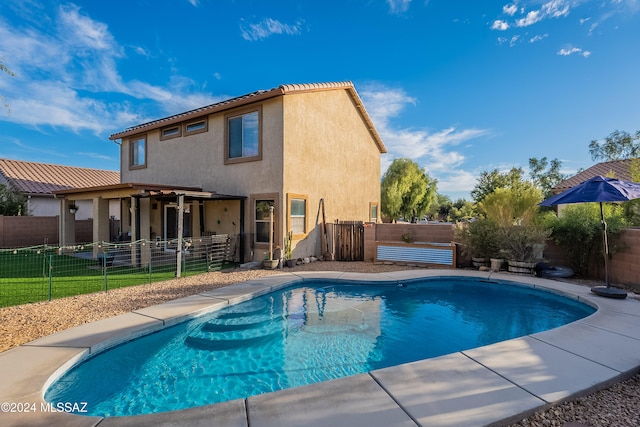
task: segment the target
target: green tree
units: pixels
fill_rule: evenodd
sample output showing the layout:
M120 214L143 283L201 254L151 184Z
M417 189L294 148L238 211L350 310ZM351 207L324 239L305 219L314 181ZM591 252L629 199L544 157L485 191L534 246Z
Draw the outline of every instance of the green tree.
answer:
M435 199L437 181L430 178L418 164L409 159L400 158L394 160L384 175L381 184L381 213L394 221L401 217L409 218L422 216Z
M0 215L9 216L26 215L27 213L25 209L27 200L25 196L18 192L8 185L0 184Z
M640 130L633 135L623 131L615 130L601 142L596 140L592 140L589 145L589 150L593 160L596 161L600 160L607 161L627 159L640 157Z
M551 189L556 185L568 177L560 172L561 162L557 158L549 161L546 156L540 159L534 158L529 158L529 171L532 182L536 186L542 191L544 198L549 198L552 194Z
M517 225L530 225L535 222L539 209L538 205L542 200L542 192L532 184L528 182L523 182L512 187L502 188L498 188L492 193L486 196L483 201L479 204L479 209L487 218L492 220L502 227Z
M636 199L628 201L622 204L624 216L630 226L640 226L640 199ZM640 159L636 158L630 160L629 170L632 182L640 182Z
M448 220L454 222L456 221L469 220L477 215L477 211L476 204L470 201L465 200L464 198L460 198L454 202Z
M502 173L495 169L491 171L483 171L478 179L477 183L470 193L471 197L476 203L480 203L488 195L494 192L498 188L513 187L521 184L524 179L524 173L522 169L513 167L510 171Z

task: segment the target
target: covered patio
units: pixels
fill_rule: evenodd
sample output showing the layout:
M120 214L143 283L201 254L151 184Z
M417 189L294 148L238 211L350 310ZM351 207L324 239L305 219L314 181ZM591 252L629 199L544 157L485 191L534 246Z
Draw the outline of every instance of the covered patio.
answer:
M59 226L61 246L70 247L75 246L75 203L79 200L93 200L93 242L152 241L163 251L174 253L181 258L185 238L197 238L221 234L228 234L232 240L233 256L234 261L243 262L246 250L244 240L245 196L225 195L206 191L193 187L180 187L165 185L127 183L110 186L78 189L62 190L55 193L61 204L61 213ZM141 253L131 254L132 264L143 266L150 262L152 245L141 246ZM120 213L118 218L109 215L109 200L119 199ZM97 258L98 250L95 246L93 257ZM118 230L113 230L113 223L117 224Z

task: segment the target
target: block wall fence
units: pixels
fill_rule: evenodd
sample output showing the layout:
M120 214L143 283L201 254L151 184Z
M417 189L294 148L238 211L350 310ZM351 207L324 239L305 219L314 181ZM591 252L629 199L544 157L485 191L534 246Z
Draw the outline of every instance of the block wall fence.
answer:
M57 245L59 241L58 224L59 220L58 216L47 217L29 216L4 216L0 215L0 248L10 248L34 246L45 244ZM76 228L75 241L79 243L86 243L92 241L93 231L93 219L76 220Z
M364 251L365 261L373 261L375 254L375 241L396 242L401 242L403 234L409 234L413 242L429 242L442 243L455 242L452 224L389 224L365 224L364 235L365 246ZM611 255L610 271L611 283L624 285L640 293L640 228L629 228L623 230L618 236L610 239L610 243L617 246L618 250ZM544 258L552 265L566 266L570 265L569 258L563 249L559 247L552 241L548 241L544 253ZM604 281L604 261L598 260L588 271L589 278ZM470 266L470 261L462 254L461 246L457 245L456 259L458 268Z
M413 242L424 242L447 243L454 241L452 224L377 224L367 223L364 229L364 261L373 261L375 254L375 242L401 242L403 234L409 234ZM10 248L40 245L45 243L54 245L59 243L58 228L58 217L0 216L0 248ZM640 228L628 228L611 240L612 245L616 245L619 249L611 255L610 272L612 283L625 285L640 293ZM553 265L569 265L568 257L562 248L549 241L545 249L544 258ZM76 221L76 243L92 242L92 219ZM604 262L597 262L589 269L589 278L604 280ZM463 256L460 245L457 245L456 258L458 267L465 267L469 261Z

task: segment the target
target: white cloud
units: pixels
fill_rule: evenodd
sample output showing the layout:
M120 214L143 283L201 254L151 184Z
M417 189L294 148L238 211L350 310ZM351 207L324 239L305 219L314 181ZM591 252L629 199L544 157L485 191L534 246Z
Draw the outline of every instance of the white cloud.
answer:
M280 21L270 18L266 18L257 23L247 23L243 20L240 25L241 34L244 39L250 41L258 41L269 37L275 34L294 35L299 35L302 31L304 21L300 20L291 25L282 23Z
M456 170L449 174L438 179L437 188L437 192L444 194L460 194L462 198L469 199L468 194L475 186L479 177L479 173L472 172L464 170Z
M67 46L71 46L78 47L79 53L83 51L98 50L112 50L117 47L113 38L109 32L106 24L95 21L88 17L81 14L78 6L72 4L68 5L60 6L58 19L58 23L60 30L58 36L66 42Z
M510 16L514 16L518 9L517 5L514 3L515 4L511 4L503 6L503 13Z
M409 8L411 1L412 0L387 0L387 4L388 3L390 8L390 12L394 14L398 14L406 12Z
M591 52L580 48L574 47L570 47L572 48L565 48L561 49L556 53L559 55L564 56L568 56L576 54L583 57L588 58L591 54Z
M0 115L0 120L30 125L43 131L45 126L69 129L75 132L87 131L102 135L149 119L146 114L131 109L127 96L150 101L154 108L170 108L175 110L163 112L170 114L195 108L215 102L213 97L198 89L192 80L174 75L164 87L141 81L124 81L118 70L118 63L124 56L124 50L109 31L108 26L89 17L76 5L68 4L58 8L56 15L32 19L18 27L0 18L0 53L11 59L10 66L17 76L0 81L2 93L11 104L11 115ZM141 48L132 47L136 54L152 57L151 53ZM43 25L39 22L51 21Z
M531 38L530 37L529 43L535 43L541 41L549 36L548 34L544 34L542 35L537 35Z
M530 26L540 22L546 19L555 19L569 15L572 5L576 7L579 3L570 4L567 0L551 0L542 4L539 9L527 11L524 7L519 10L515 3L505 5L502 10L504 14L510 17L514 17L519 13L524 16L516 18L513 24L501 19L496 20L491 24L491 29L498 30L505 30L513 26L521 28Z
M520 35L515 35L510 38L500 37L498 37L498 43L501 45L506 44L508 43L510 47L514 47L520 38Z
M108 156L100 153L90 152L76 152L75 154L80 156L103 160L113 160L111 156Z
M509 25L506 21L500 20L495 20L492 25L491 28L493 30L497 30L504 31L508 29L509 29Z
M546 3L542 6L542 9L544 16L549 16L553 18L565 17L569 15L571 6L564 0L553 0Z
M529 11L525 17L520 19L516 20L516 26L519 27L526 27L534 24L542 20L543 16L540 11Z
M200 2L198 1L200 0L187 0L192 6L197 7L198 7Z
M393 123L395 117L399 116L405 107L416 104L416 99L408 95L402 90L371 85L360 91L364 103L372 119L388 150L388 154L383 159L380 172L384 173L394 158L408 158L414 160L424 168L432 178L439 179L438 191L442 191L447 182L452 184L458 179L455 185L456 191L468 191L472 189L476 179L472 174L461 169L465 161L465 157L462 151L456 148L462 144L477 138L488 135L489 131L475 128L463 129L451 127L434 132L425 129L401 128ZM458 178L465 177L464 183Z

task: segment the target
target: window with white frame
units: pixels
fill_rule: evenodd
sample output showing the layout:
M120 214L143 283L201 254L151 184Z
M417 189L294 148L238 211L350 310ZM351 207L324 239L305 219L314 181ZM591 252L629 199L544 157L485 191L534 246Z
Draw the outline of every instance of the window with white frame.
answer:
M306 196L294 195L289 195L289 230L295 235L305 235L307 232L307 200Z

